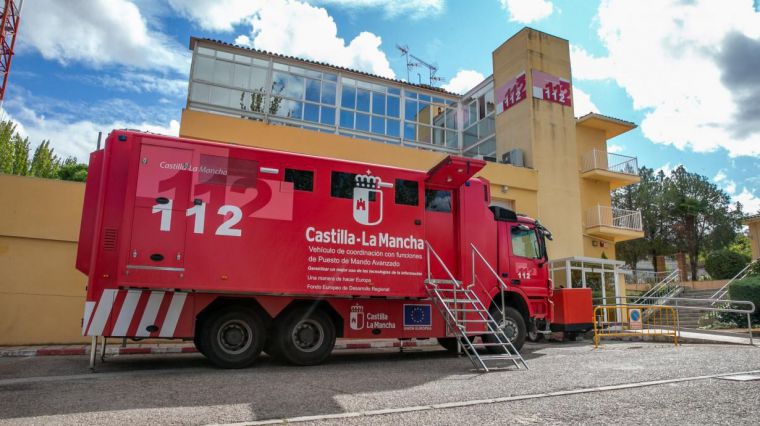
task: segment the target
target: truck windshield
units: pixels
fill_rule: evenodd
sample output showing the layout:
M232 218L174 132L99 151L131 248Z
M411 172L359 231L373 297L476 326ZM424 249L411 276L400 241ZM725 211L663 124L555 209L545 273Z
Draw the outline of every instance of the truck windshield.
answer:
M538 259L543 257L541 247L537 237L536 232L532 229L520 229L520 227L514 226L511 231L511 241L513 254L516 256Z

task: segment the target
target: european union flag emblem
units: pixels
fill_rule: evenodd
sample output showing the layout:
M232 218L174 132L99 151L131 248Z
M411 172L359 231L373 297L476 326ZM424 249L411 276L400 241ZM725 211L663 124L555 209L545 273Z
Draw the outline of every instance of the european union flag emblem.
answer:
M404 304L404 327L429 327L432 325L431 310L431 306L424 304Z

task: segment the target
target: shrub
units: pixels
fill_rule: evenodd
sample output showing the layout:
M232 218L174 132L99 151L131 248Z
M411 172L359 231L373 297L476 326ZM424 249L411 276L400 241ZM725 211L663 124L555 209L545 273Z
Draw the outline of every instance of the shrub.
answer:
M753 323L760 322L760 276L752 276L733 282L729 287L729 299L737 301L750 301L754 303L756 308L755 312L752 315ZM743 305L742 308L746 308Z
M731 251L727 249L724 249L712 252L707 257L705 261L705 269L710 275L712 279L728 279L732 278L746 266L750 259L739 253Z

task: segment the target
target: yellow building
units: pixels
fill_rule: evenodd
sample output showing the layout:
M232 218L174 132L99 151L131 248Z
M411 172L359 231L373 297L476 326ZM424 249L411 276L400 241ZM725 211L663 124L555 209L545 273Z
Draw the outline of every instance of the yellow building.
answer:
M339 67L236 46L208 39L192 38L189 45L193 53L188 102L181 119L180 136L426 170L448 153L485 159L489 165L479 174L490 180L494 203L537 218L553 232L555 238L548 246L555 283L564 287L592 285L597 297L623 296L615 259L615 242L643 237L640 212L611 208L611 190L639 182L637 158L607 152L607 141L636 127L633 123L592 113L576 119L573 112L569 42L526 27L493 51L493 74L462 96L429 86L410 84Z
M751 249L752 253L752 259L755 260L760 259L760 214L757 214L745 217L742 222L748 227L748 236L750 240Z
M637 159L607 152L607 141L636 127L633 123L595 114L574 118L569 42L526 27L493 51L493 74L463 96L429 86L405 83L335 66L235 46L212 40L192 38L189 45L193 53L187 105L182 112L180 136L423 170L427 170L448 154L481 158L489 162L480 174L490 180L494 203L539 219L555 236L548 246L555 286L591 286L598 297L615 297L624 292L618 277L614 243L643 236L640 212L612 209L610 191L639 181ZM74 251L84 185L0 176L0 203L24 207L0 215L0 270L9 271L0 278L0 344L62 343L78 340L86 278L74 270ZM15 189L25 185L40 196L32 199ZM47 211L32 219L23 213L26 209ZM45 312L49 320L41 321L39 312ZM33 269L29 262L46 266Z

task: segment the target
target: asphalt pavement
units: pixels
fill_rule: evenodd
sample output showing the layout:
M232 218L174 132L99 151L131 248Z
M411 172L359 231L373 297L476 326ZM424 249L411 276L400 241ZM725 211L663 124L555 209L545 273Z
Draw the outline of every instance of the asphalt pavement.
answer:
M318 424L452 424L456 423L509 424L610 424L758 424L760 420L760 380L739 382L723 380L719 376L742 372L760 374L760 348L736 345L675 345L660 343L607 342L596 351L589 342L528 344L522 351L531 370L506 370L482 374L473 371L468 359L454 357L436 347L401 352L397 349L374 349L370 351L340 351L326 364L314 367L297 367L280 364L264 357L252 368L241 370L220 370L211 366L200 354L113 356L90 374L85 356L18 358L0 358L0 424L208 424L307 420Z

